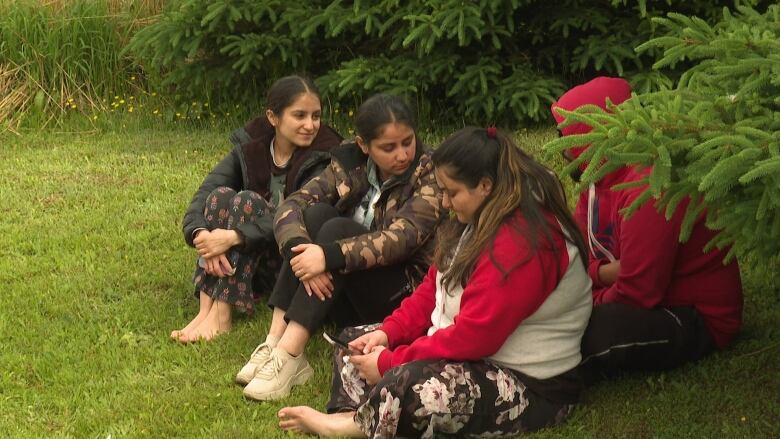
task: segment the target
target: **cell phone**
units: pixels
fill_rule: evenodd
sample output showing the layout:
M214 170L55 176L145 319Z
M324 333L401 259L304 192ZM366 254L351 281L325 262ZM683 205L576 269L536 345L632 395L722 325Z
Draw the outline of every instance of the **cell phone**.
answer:
M331 344L342 348L347 351L351 355L362 355L362 352L357 351L348 345L349 342L345 340L332 335L327 333L328 332L323 332L323 337Z

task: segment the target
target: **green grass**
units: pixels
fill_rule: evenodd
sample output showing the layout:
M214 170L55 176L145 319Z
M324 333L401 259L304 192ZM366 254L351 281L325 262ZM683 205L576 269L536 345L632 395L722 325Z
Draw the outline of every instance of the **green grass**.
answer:
M169 330L182 326L198 310L189 284L195 253L183 244L179 223L192 194L206 173L228 149L227 130L134 128L123 131L76 133L28 133L21 137L0 133L0 188L3 210L0 232L0 335L0 431L3 437L285 437L276 426L275 412L286 404L309 404L322 409L328 397L330 373L329 350L318 336L307 350L317 374L314 380L296 389L287 401L256 404L243 399L232 378L268 328L269 313L263 306L257 318L236 320L233 332L212 343L183 346L168 340ZM536 437L775 437L780 434L780 299L764 271L745 266L746 301L745 328L732 348L697 363L665 374L639 374L604 383L586 392L584 403L563 427L537 433ZM552 131L523 133L524 143L537 146L552 137Z

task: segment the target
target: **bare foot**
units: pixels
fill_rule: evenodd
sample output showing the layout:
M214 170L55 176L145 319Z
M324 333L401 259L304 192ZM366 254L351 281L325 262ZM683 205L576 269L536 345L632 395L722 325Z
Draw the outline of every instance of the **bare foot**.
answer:
M210 310L201 310L184 328L177 330L171 331L170 337L174 339L178 339L185 335L191 333L207 316Z
M171 339L179 339L183 336L192 332L208 315L214 301L206 294L200 291L200 306L199 313L182 329L172 331L170 335Z
M219 335L229 332L232 326L231 315L231 306L224 302L217 300L212 306L207 316L194 328L189 331L184 332L179 336L178 341L186 343L200 340L209 341Z
M299 433L315 434L328 437L332 436L367 437L357 426L353 419L355 412L347 412L331 414L322 413L308 406L298 406L296 407L287 407L283 408L278 412L279 426L284 430Z

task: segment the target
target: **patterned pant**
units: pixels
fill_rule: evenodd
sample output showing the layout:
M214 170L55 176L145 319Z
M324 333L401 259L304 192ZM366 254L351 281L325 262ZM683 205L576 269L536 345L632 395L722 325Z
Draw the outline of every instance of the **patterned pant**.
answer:
M193 276L196 298L202 291L215 300L220 300L232 304L236 310L250 314L254 312L255 302L261 292L270 289L280 268L281 258L275 248L268 248L249 253L242 253L235 249L229 250L226 255L235 271L234 275L221 278L207 274L198 263ZM219 187L208 195L204 212L204 216L209 230L220 229L232 230L245 223L256 221L259 216L273 215L273 210L261 196L251 191L237 192L229 187ZM258 285L266 288L258 291Z
M334 353L334 375L328 412L357 411L354 420L369 438L412 437L430 438L445 435L477 437L498 437L533 431L563 422L573 410L574 405L553 402L527 388L520 373L485 361L469 362L452 362L444 360L416 361L388 370L382 379L373 387L360 378L351 363L345 362L344 351L338 347ZM376 328L377 324L345 329L342 333L343 339L353 339Z

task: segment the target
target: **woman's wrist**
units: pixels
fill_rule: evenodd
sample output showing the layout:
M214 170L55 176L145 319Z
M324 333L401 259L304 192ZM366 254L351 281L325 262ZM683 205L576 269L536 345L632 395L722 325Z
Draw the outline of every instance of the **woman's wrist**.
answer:
M325 260L325 271L335 271L344 268L346 264L346 259L341 250L341 246L336 241L328 244L320 245L322 249Z
M230 230L231 233L232 231L231 243L231 247L238 246L242 246L244 242L243 235L236 230Z

